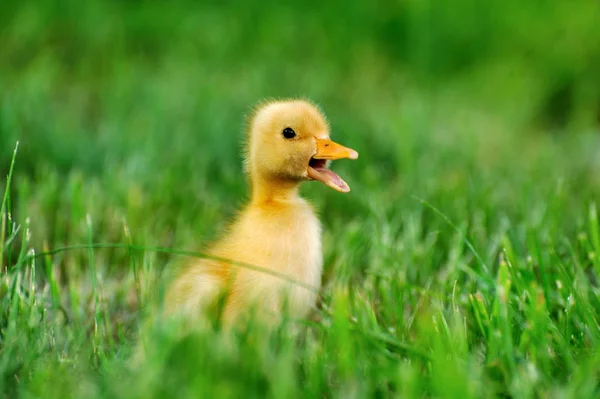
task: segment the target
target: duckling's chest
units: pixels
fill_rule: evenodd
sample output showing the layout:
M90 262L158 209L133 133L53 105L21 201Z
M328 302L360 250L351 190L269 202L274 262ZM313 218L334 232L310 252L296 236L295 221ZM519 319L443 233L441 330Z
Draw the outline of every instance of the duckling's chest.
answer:
M232 232L232 247L227 248L230 256L234 259L267 269L285 277L283 278L259 271L239 270L236 279L236 286L249 297L259 297L276 307L281 301L280 295L286 295L293 314L302 316L316 303L316 295L321 284L322 265L321 226L311 207L302 203L294 206L249 209L242 216ZM291 280L301 284L290 283Z
M254 264L284 274L293 279L316 288L320 286L322 266L321 224L310 207L303 205L292 208L287 208L271 210L261 210L250 215L246 221L246 237L251 243L249 257L253 258Z

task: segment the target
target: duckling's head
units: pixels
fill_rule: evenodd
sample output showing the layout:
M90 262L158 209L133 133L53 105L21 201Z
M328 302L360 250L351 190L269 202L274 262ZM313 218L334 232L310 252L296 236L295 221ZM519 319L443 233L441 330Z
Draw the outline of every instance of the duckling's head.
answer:
M329 161L344 158L357 159L359 153L330 140L329 126L324 116L316 106L303 100L272 101L258 107L250 121L246 160L246 168L253 182L257 180L273 182L298 183L304 180L317 180L340 192L347 192L351 189L339 176L328 168Z

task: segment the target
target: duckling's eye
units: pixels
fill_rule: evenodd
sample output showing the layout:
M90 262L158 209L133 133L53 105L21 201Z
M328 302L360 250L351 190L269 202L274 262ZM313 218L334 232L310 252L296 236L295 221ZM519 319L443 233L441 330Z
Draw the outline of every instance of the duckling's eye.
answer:
M296 135L295 131L291 128L288 127L284 129L282 133L285 138L287 139L291 139L295 137Z

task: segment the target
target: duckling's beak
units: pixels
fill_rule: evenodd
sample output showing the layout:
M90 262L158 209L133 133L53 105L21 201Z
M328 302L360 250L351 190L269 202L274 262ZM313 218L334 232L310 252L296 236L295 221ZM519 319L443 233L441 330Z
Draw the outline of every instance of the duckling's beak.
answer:
M316 152L310 160L308 168L308 174L309 178L320 181L330 187L340 192L349 192L350 188L345 181L327 167L327 161L347 158L353 160L358 158L358 153L354 150L343 146L328 139L320 139L316 138Z

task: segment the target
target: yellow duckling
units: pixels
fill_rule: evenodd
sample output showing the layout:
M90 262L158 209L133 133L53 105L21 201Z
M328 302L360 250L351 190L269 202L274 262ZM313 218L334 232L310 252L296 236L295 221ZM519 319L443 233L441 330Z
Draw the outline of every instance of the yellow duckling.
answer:
M206 251L209 255L259 267L275 273L240 267L223 261L197 260L186 266L166 292L165 308L168 314L183 314L186 318L199 316L219 298L224 299L223 318L225 324L229 324L252 308L274 323L283 311L296 318L303 318L316 303L316 291L320 287L322 270L321 225L310 204L300 197L298 192L300 183L307 180L317 180L340 192L347 192L351 189L341 178L327 167L328 160L347 158L357 160L358 152L330 141L328 123L316 106L301 100L267 102L258 107L250 119L246 151L245 168L251 182L251 199L230 227L227 234ZM283 279L273 274L288 277Z

